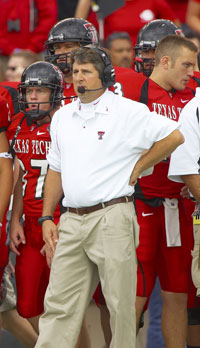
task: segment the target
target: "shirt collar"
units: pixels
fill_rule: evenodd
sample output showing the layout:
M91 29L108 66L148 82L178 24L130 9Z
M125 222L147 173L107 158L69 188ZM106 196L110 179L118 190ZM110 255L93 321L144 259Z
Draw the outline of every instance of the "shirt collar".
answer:
M98 113L108 115L110 111L111 103L111 99L109 95L114 93L109 91L108 90L107 88L103 94L102 94L100 98L96 99L91 103L96 104L96 107L94 111L94 114ZM74 102L75 104L76 102L74 115L82 116L81 115L81 102L79 98Z

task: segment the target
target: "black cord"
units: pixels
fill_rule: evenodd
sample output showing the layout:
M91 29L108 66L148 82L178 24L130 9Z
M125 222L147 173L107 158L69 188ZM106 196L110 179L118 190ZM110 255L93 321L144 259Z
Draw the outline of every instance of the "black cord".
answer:
M21 130L21 127L22 123L26 117L26 114L25 114L20 121L18 125L14 136L8 151L9 154L12 154L16 139L20 130Z

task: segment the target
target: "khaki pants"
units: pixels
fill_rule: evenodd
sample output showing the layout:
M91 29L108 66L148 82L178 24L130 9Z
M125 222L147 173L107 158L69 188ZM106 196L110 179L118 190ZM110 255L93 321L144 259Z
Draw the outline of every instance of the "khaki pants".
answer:
M36 348L74 348L79 334L84 314L100 278L102 288L110 314L111 331L113 336L110 348L135 348L135 307L136 285L136 270L137 266L135 250L138 244L138 226L134 209L133 203L120 203L83 216L67 212L61 216L59 231L59 239L53 260L50 277L50 281L45 298L45 311L40 320L40 333Z
M192 252L192 276L193 282L197 290L196 296L200 296L200 224L195 224L197 225L193 225L194 239L194 248Z

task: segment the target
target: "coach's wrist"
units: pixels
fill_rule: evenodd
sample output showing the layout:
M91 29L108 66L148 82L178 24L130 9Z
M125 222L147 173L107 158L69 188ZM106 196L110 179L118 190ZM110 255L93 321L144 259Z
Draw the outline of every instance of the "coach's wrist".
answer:
M47 215L49 216L43 216L38 219L38 223L42 226L43 222L49 220L53 221L53 216Z

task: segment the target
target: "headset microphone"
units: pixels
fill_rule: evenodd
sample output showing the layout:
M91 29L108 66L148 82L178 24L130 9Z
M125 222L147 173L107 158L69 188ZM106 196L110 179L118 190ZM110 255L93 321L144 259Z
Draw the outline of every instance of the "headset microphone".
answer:
M87 89L83 86L79 86L78 88L78 92L82 94L86 93L84 92L93 91L97 91L102 89L106 89L105 88L104 86L100 88L94 89Z

